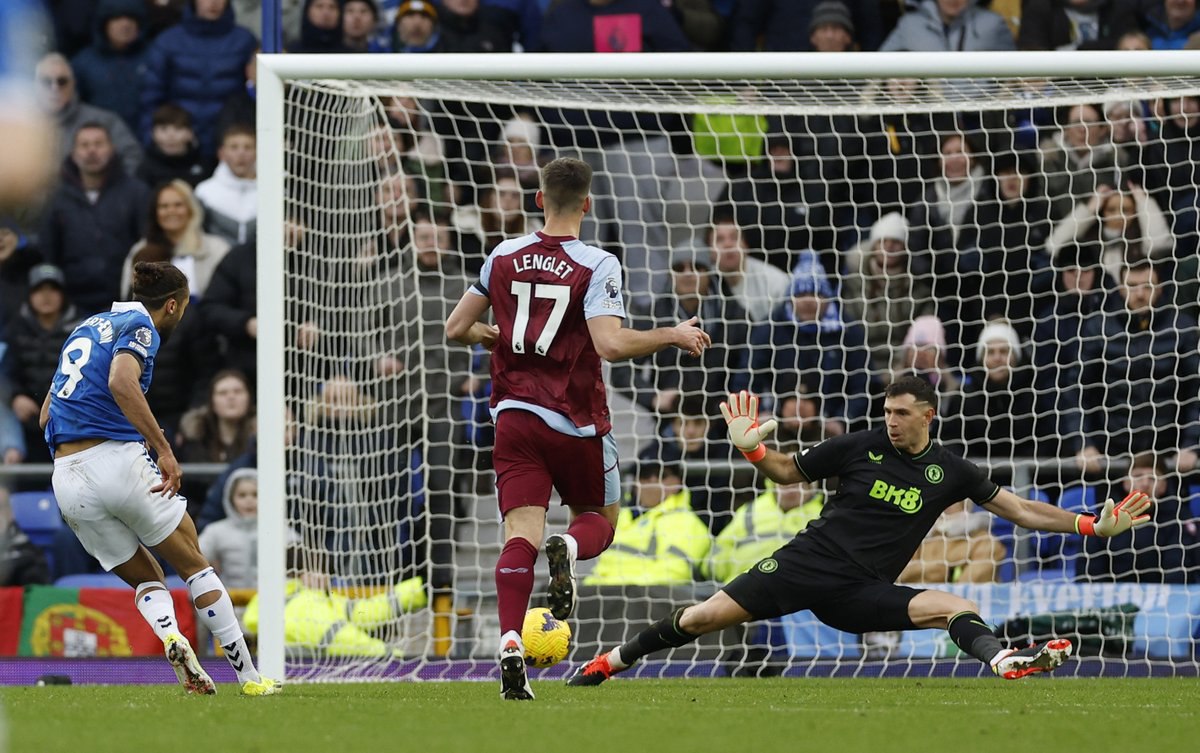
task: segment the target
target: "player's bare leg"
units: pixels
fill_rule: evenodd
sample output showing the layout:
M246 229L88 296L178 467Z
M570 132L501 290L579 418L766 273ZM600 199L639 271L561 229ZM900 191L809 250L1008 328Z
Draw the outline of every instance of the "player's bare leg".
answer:
M656 651L683 646L703 635L753 620L753 616L722 590L716 593L704 602L684 608L650 626L626 643L590 661L567 681L569 686L590 686L599 685L613 675L626 669L643 657Z
M532 700L534 696L525 672L524 649L520 634L533 586L535 562L544 531L546 509L538 505L527 505L510 509L504 517L505 545L497 562L495 574L501 634L499 658L502 685L501 696L508 700Z
M166 657L171 664L181 685L191 694L206 695L216 694L216 686L200 664L191 645L179 630L172 598L164 583L165 577L159 564L144 546L140 546L130 560L114 568L113 572L135 589L135 603L140 613L163 644Z
M1039 647L1033 646L1021 650L1005 649L979 615L977 604L949 593L930 590L919 594L908 604L909 617L918 628L945 628L954 642L959 648L988 665L994 673L1006 679L1018 679L1032 674L1050 671L1062 665L1071 655L1073 648L1069 640L1053 639Z
M570 506L572 521L564 534L553 534L547 537L545 546L550 574L550 581L547 593L548 606L556 619L565 620L573 614L577 605L577 586L575 570L576 561L592 559L600 555L612 543L620 508L618 504L603 506Z
M176 530L154 548L179 574L187 583L190 595L201 621L221 645L227 660L236 673L242 694L253 696L272 695L283 689L281 683L259 675L237 619L229 596L223 584L200 550L195 527L191 517L185 514Z

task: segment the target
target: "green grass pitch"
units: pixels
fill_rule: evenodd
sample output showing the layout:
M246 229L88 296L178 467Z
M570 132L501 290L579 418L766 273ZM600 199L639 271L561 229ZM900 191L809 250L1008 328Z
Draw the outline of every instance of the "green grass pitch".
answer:
M242 698L233 686L221 686L217 697L187 697L175 686L64 686L4 688L0 697L9 728L9 751L91 753L327 751L496 752L640 753L774 751L892 752L1069 751L1141 751L1157 753L1195 750L1200 738L1200 681L1193 679L1032 679L1018 682L938 679L854 680L811 679L614 681L600 688L567 688L560 682L535 683L536 702L502 702L497 683L404 683L289 686L279 697Z

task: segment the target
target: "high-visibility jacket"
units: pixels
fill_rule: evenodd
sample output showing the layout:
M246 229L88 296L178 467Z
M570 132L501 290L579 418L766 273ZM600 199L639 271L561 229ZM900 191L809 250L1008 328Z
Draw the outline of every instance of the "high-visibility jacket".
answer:
M815 497L799 507L784 512L777 504L775 493L772 488L739 509L732 520L718 535L706 564L706 574L716 580L727 582L749 569L784 545L810 522L818 517L823 506L824 496L818 493Z
M667 498L635 519L627 507L620 511L613 543L598 559L595 569L583 582L588 585L667 585L692 583L711 546L711 538L707 527L691 508L690 491L684 490Z
M428 602L422 579L417 577L403 581L382 594L353 600L335 591L307 588L298 580L288 580L285 591L285 642L289 645L322 652L329 656L392 656L392 650L386 643L372 636L368 631L381 628L400 614L422 608ZM258 597L257 593L249 603L243 616L243 622L248 632L258 634Z

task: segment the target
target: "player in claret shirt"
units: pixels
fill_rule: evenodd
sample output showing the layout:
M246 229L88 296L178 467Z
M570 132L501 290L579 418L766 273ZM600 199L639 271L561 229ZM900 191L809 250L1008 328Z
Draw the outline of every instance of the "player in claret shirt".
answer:
M1008 680L1058 668L1072 654L1072 644L1063 638L1020 650L1004 648L980 616L974 603L950 593L895 585L895 581L939 516L951 505L968 498L1013 523L1033 530L1109 537L1149 522L1150 497L1135 491L1118 504L1109 499L1098 517L1074 514L1052 505L1023 499L995 484L980 468L930 440L930 426L936 414L936 392L924 379L907 375L894 381L885 391L884 428L837 436L792 456L766 448L761 442L776 428L774 419L759 425L757 399L743 390L721 405L731 440L764 475L781 485L838 477L838 488L819 516L782 548L741 575L703 603L681 609L644 630L627 643L588 662L567 684L575 686L597 685L654 651L685 645L701 635L749 621L767 619L806 610L836 629L856 633L934 628L947 630L955 645Z
M481 343L491 350L491 411L497 427L493 455L505 543L495 569L501 635L499 656L504 699L531 700L520 633L527 609L552 486L573 513L567 532L547 537L546 551L551 577L547 601L556 619L567 619L576 606L575 561L597 557L613 540L621 488L600 359L615 361L646 356L673 345L697 357L711 342L693 318L672 327L638 331L621 327L625 313L621 267L614 256L577 238L584 213L590 210L591 167L578 159L559 158L544 166L536 201L547 219L542 231L503 242L486 258L478 281L466 292L446 322L447 337L466 345ZM496 325L480 321L491 307Z

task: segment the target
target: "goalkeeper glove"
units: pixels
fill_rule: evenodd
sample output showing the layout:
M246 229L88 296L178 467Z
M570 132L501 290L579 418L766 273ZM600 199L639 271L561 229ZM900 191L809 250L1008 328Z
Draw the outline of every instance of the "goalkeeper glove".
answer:
M1119 503L1115 504L1111 498L1107 500L1099 516L1076 515L1076 531L1083 535L1106 537L1111 537L1150 522L1148 511L1152 504L1151 498L1138 490L1129 494Z
M775 429L777 424L773 418L760 426L758 422L758 398L744 390L737 393L729 393L727 402L721 402L720 408L726 422L730 440L750 462L756 462L766 456L766 448L761 444Z

